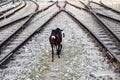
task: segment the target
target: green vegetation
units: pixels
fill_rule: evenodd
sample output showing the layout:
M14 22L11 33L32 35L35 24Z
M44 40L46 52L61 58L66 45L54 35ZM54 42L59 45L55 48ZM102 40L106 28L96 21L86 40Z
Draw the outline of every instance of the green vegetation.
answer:
M47 66L45 66L41 71L40 69L40 74L41 74L50 70L51 69Z
M116 5L119 10L120 10L120 4L118 4Z
M36 74L37 75L35 70L31 70L33 71L29 74L29 78L31 79L35 78Z
M116 65L120 67L120 63L119 62L115 63L118 64Z

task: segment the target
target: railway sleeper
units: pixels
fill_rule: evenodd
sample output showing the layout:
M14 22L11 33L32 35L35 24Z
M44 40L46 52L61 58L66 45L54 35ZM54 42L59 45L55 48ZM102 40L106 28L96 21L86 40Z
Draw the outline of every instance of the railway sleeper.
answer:
M4 69L9 67L5 64L7 64L11 61L9 60L15 60L15 56L13 55L10 57L1 64L0 65L0 69Z
M108 63L112 63L115 69L113 70L117 73L120 73L120 62L117 61L116 58L111 55L112 54L107 51L108 54L106 54L109 61L108 62Z
M103 57L107 57L107 53L106 52L107 50L102 48L100 45L101 48L100 49L103 54L102 55Z
M10 58L10 60L15 60L16 59L14 55L13 54Z
M0 64L0 69L5 69L9 67L7 66L2 64L1 66Z
M107 46L111 49L116 49L118 47L114 45L110 45L112 46Z
M115 71L116 73L120 73L120 62L116 61L116 66L117 64Z
M6 63L7 65L10 61L10 59L5 60L7 61L3 61L5 62L1 64L0 67L7 68L7 67Z
M102 55L108 59L108 60L109 65L111 62L114 67L114 71L116 72L120 72L120 63L118 62L117 61L106 49L103 49L103 47L99 45L99 43L93 38L96 43L97 46L100 46L99 50L103 53ZM92 36L91 35L91 37L92 37Z
M96 45L97 43L100 48L99 49L103 54L102 55L108 59L108 62L106 62L110 64L111 62L114 67L114 71L116 72L120 72L120 63L116 60L114 56L110 55L112 54L110 53L105 49L99 45L99 43L95 41L96 43Z

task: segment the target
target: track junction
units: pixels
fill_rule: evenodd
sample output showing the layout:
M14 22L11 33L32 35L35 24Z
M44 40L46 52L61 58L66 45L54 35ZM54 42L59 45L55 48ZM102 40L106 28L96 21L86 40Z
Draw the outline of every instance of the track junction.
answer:
M120 15L119 11L113 9L105 6L102 2L98 3L92 1L87 3L87 5L81 1L75 2L71 1L69 2L65 1L47 2L42 5L40 1L24 0L23 1L16 3L14 8L8 5L8 8L4 9L0 11L0 69L0 78L3 80L7 80L11 79L13 80L20 79L27 80L25 79L48 80L62 80L66 79L75 80L119 80L120 76L119 74L120 72L120 18L119 20ZM57 27L62 28L66 36L63 40L63 49L61 53L61 58L59 59L55 58L55 62L51 63L51 48L49 43L48 38L52 29Z

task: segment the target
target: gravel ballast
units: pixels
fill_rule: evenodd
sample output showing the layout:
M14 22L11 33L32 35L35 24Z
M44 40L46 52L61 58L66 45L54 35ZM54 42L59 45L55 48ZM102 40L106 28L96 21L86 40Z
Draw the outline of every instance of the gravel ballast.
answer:
M120 76L120 75L116 73L111 69L112 65L109 65L106 58L102 56L102 52L99 51L99 49L88 35L71 19L66 13L62 12L51 22L50 22L42 32L36 35L24 46L14 55L15 60L9 62L11 63L7 64L8 68L4 69L0 69L0 79L3 80L119 80ZM55 54L54 62L51 61L51 47L49 41L49 37L52 29L54 29L58 27L62 29L63 29L63 33L65 33L65 37L63 39L63 43L62 41L63 48L61 52L61 56L60 60ZM38 21L37 24L38 26Z

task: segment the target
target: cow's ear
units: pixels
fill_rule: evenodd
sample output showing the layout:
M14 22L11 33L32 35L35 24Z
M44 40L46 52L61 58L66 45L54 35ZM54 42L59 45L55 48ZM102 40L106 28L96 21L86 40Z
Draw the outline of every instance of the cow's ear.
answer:
M52 29L53 32L55 29Z
M63 30L64 29L60 30L63 31Z

